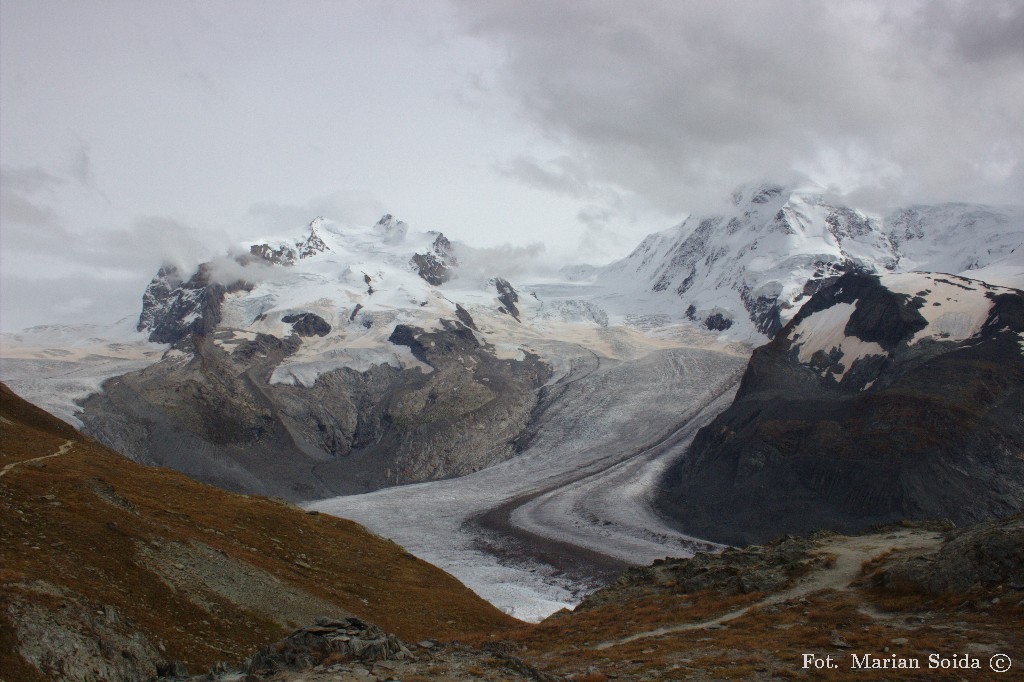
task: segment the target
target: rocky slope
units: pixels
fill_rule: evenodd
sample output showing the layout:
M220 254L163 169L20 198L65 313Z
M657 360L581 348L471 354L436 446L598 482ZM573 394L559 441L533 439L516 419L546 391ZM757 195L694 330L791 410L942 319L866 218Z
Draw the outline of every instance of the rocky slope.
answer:
M412 642L431 637L450 639L505 627L514 622L445 573L350 522L323 515L312 515L285 503L230 494L168 470L141 466L129 461L27 403L0 384L0 541L0 676L7 680L147 680L159 674L201 672L219 660L242 661L262 645L320 617L367 619Z
M467 474L514 455L513 439L525 425L536 402L534 390L549 377L549 369L530 356L519 361L497 359L462 323L447 320L449 328L431 332L399 324L392 335L395 348L409 348L430 371L399 369L388 364L373 365L364 372L344 367L322 373L311 387L270 381L275 368L298 352L304 341L299 333L282 338L267 334L247 336L226 330L184 340L158 364L108 381L103 392L86 399L82 417L86 430L110 446L138 460L168 466L224 488L301 500L371 490L388 485Z
M686 456L667 472L658 506L687 532L734 545L762 541L781 534L825 528L855 530L872 524L904 519L950 519L962 523L1002 517L1024 508L1024 292L956 276L924 273L879 276L850 273L819 290L770 343L755 350L732 405L697 435Z
M685 560L665 560L647 568L628 571L618 582L598 592L574 611L556 614L535 628L499 635L520 658L548 672L579 680L741 680L844 679L894 680L917 674L924 679L961 679L994 674L992 666L1010 666L1006 676L1020 678L1024 662L1019 655L1024 640L1018 624L1024 615L1020 515L1001 521L942 532L935 526L892 526L853 536L825 533ZM854 656L882 661L900 658L921 668L910 671L857 666ZM935 592L927 577L928 570L956 577ZM830 656L834 667L826 672L806 663L805 655L824 661ZM907 565L929 567L904 580ZM979 560L964 559L964 548Z

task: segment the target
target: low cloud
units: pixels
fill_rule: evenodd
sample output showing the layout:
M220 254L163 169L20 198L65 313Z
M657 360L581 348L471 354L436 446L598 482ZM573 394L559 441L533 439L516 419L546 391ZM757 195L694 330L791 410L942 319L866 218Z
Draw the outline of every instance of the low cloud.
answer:
M6 332L45 322L110 322L137 313L145 285L163 263L170 263L189 273L212 254L227 253L233 242L225 232L198 228L171 217L143 216L119 228L61 213L65 204L105 206L106 198L89 184L88 161L80 162L61 169L50 170L34 167L3 167L0 185L0 273L3 279L0 302L4 311L0 324Z
M520 282L527 279L549 275L555 271L555 266L548 260L545 246L541 243L533 243L522 246L515 246L508 244L487 248L476 248L460 243L455 243L455 254L459 261L457 273L460 279L472 281L484 281L493 277L501 277L514 282Z

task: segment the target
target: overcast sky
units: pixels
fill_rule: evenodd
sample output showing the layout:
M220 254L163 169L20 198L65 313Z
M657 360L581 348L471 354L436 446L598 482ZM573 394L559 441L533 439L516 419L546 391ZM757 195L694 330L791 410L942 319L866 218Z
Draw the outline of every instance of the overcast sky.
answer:
M1013 0L888 2L538 0L191 2L1 0L0 5L0 328L8 331L46 322L109 321L138 312L142 289L164 259L190 264L260 235L297 233L314 216L371 224L384 212L479 246L544 244L545 259L600 262L623 255L646 233L671 226L692 210L711 210L741 181L808 177L868 207L937 201L1024 202L1024 3Z

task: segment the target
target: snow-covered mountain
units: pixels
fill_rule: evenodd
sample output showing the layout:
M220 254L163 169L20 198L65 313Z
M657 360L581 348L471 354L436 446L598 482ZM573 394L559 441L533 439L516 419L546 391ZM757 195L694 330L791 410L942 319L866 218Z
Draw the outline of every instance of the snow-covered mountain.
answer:
M573 371L580 356L636 357L658 348L677 347L702 336L690 326L661 322L658 334L647 334L621 314L613 320L590 290L559 282L527 287L461 267L476 252L435 232L418 232L388 214L372 226L344 226L318 217L301 238L257 240L243 245L236 254L206 262L188 277L172 267L163 267L147 288L137 328L152 341L172 345L158 364L107 382L102 393L85 401L82 419L88 432L139 460L172 466L224 487L301 499L364 491L394 484L464 475L513 457L539 398L539 389Z
M656 298L669 299L690 319L740 338L773 337L810 295L845 272L904 272L916 270L966 274L1008 258L1016 250L1016 263L1024 263L1024 209L1020 207L993 207L958 203L900 208L881 216L830 200L820 188L788 187L773 183L742 187L732 194L733 210L716 215L692 215L676 227L648 236L628 257L596 272L596 282L606 288L637 287Z

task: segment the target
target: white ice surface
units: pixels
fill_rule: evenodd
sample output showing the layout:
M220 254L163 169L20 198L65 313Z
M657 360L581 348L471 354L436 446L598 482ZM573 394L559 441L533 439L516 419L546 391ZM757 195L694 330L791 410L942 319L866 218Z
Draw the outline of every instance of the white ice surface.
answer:
M17 333L0 333L0 379L21 397L77 427L82 425L76 414L80 411L79 403L93 393L98 392L105 380L158 362L167 349L166 345L150 343L134 329L134 320L123 320L113 325L48 325L30 328Z
M354 520L394 540L418 556L450 572L488 600L520 619L536 621L560 608L576 604L587 587L554 575L550 567L533 561L500 559L480 547L501 540L471 523L474 518L515 498L544 493L512 514L513 523L538 534L641 565L668 555L684 556L692 553L693 539L670 528L651 511L648 497L650 485L670 457L678 455L698 428L727 405L747 358L718 348L696 347L658 349L628 360L609 359L584 348L562 346L561 353L574 358L564 377L551 387L539 431L525 452L509 461L462 478L387 489L363 495L334 498L309 504L310 508Z

